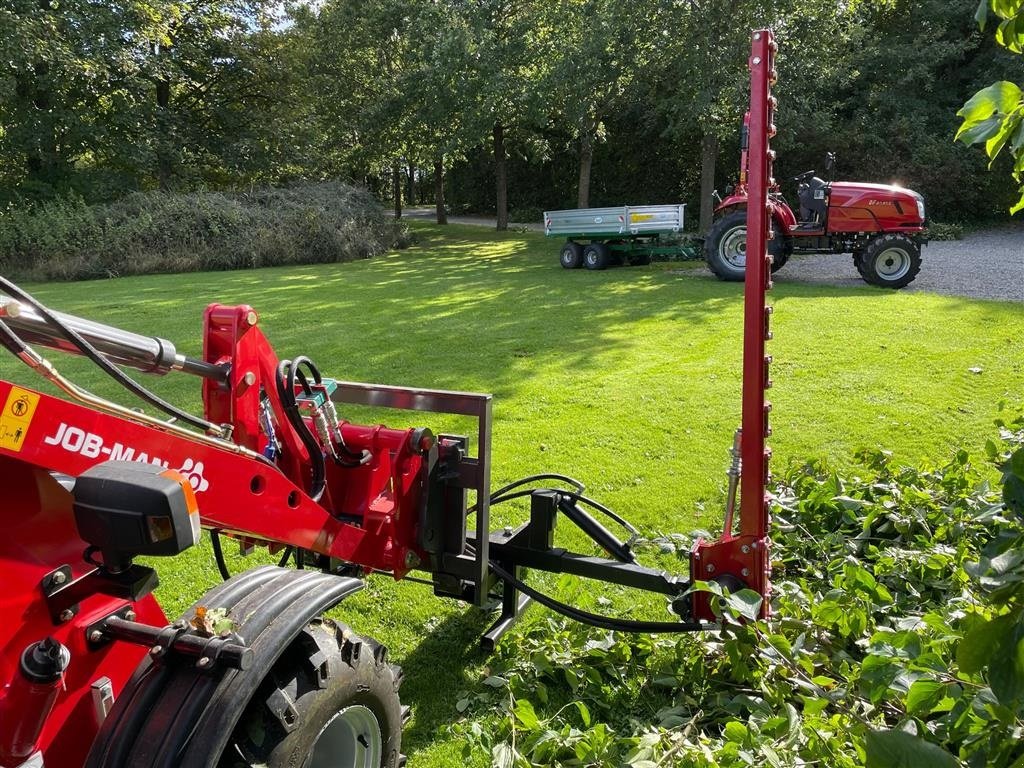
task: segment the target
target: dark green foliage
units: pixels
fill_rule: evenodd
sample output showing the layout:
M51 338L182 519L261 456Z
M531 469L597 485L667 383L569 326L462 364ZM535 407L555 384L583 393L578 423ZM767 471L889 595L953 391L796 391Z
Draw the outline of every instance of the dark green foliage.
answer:
M999 422L1000 442L988 442L988 459L1002 471L1003 493L988 484L989 471L960 450L946 466L918 469L894 467L884 451L862 452L860 474L842 478L819 461L792 468L779 488L774 512L773 619L753 622L758 609L753 593L711 590L726 624L720 633L677 638L633 636L588 630L554 620L507 644L481 686L464 694L457 708L475 717L454 727L467 737L467 752L486 748L497 766L633 766L684 765L705 768L815 764L840 767L897 768L1021 765L1024 749L1018 735L1024 704L1024 418L1009 425ZM660 544L687 554L690 541L661 539Z
M1010 207L1011 214L1024 210L1024 90L1016 83L1002 80L980 90L966 102L957 114L963 120L956 137L968 145L983 143L986 155L990 158L990 169L1004 148L1010 157L1011 175L1018 184L1019 199ZM1015 54L1024 54L1024 5L1018 0L982 0L974 17L983 30L991 15L996 16L995 41Z
M384 215L378 203L366 192L338 182L283 189L256 190L241 195L206 192L179 194L154 192L131 194L114 203L89 206L77 198L61 198L27 210L12 209L0 215L0 272L13 278L32 280L67 280L154 273L246 268L291 264L337 262L372 257L408 240L403 227Z

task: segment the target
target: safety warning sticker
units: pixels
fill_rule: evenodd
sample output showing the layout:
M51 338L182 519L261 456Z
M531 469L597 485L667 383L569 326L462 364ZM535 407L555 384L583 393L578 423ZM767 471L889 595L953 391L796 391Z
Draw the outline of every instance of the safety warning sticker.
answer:
M12 451L20 451L24 443L25 437L36 410L40 395L34 392L16 387L12 387L0 417L0 447Z

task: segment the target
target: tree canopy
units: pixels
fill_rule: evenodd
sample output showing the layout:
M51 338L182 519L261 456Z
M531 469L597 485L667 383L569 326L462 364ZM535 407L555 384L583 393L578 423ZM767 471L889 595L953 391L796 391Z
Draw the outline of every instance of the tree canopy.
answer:
M780 41L779 178L816 166L827 149L838 152L840 177L902 183L926 194L932 214L947 220L985 219L1013 204L1000 176L983 174L986 159L963 144L985 142L991 161L1021 178L1021 37L1020 4L1014 0L985 0L977 20L996 19L995 35L976 29L974 0L865 0L839 5L818 0L675 0L553 0L331 0L282 6L268 0L13 0L0 9L0 201L23 203L71 194L104 201L138 189L234 188L329 178L351 179L396 202L438 202L438 210L495 212L500 226L548 207L689 201L693 213L735 173L740 117L746 104L746 35L752 26L773 26ZM954 144L961 104L961 142Z

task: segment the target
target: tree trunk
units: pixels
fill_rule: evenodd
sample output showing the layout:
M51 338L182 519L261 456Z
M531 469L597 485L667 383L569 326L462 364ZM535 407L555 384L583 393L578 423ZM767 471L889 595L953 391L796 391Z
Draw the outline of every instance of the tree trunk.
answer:
M445 207L444 178L443 176L444 172L443 159L437 158L434 162L434 193L436 212L436 218L437 224L448 224Z
M415 182L415 167L411 162L407 164L408 178L408 189L407 204L413 206L418 204Z
M160 126L156 149L157 175L158 186L162 191L170 188L174 170L173 164L170 133L168 128L170 121L170 81L166 78L160 78L156 84L157 119Z
M590 208L590 190L591 172L593 157L593 139L590 131L585 129L581 134L580 139L579 171L578 184L578 208Z
M714 211L715 170L718 150L718 140L716 136L706 132L702 139L701 150L701 173L700 196L699 229L701 234L706 234L711 227Z
M392 169L392 183L394 198L394 214L396 219L402 218L402 194L401 173L398 165L396 163Z
M497 231L506 231L508 227L507 180L506 154L504 140L504 126L498 121L493 127L493 142L496 184L496 205Z

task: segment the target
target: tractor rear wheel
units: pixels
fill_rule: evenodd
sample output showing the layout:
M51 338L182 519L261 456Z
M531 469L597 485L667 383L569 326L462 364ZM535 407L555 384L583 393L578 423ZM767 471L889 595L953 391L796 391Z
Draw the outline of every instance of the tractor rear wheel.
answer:
M399 668L386 663L386 649L372 639L359 637L346 625L327 621L311 624L280 658L251 699L229 742L229 752L221 759L219 768L238 768L245 766L324 768L396 768L405 762L400 753L401 729L408 710L400 705L398 694L401 677Z
M904 287L915 279L921 268L922 260L918 244L910 237L901 233L884 233L874 238L864 247L856 261L858 271L864 280L871 285L895 289Z
M720 279L728 281L741 281L745 278L746 255L746 210L736 210L725 215L715 221L705 241L705 260L710 270ZM768 250L772 257L771 273L774 274L786 264L792 252L792 246L788 238L778 236L778 228L773 219L771 223L777 236L768 241Z
M592 270L602 270L607 268L610 259L608 246L603 243L591 243L584 247L582 254L583 262L586 268Z
M568 269L575 269L582 266L582 247L577 243L569 241L565 243L560 252L560 263L563 268Z

